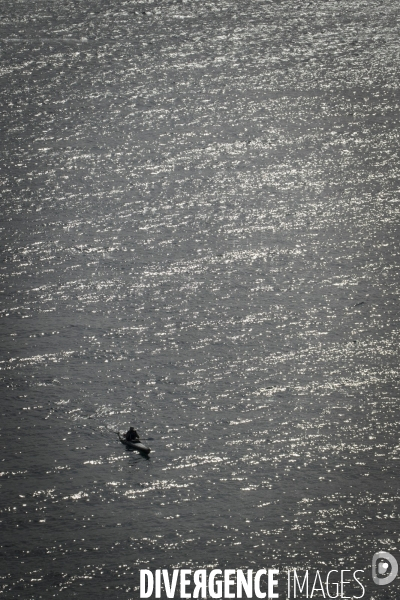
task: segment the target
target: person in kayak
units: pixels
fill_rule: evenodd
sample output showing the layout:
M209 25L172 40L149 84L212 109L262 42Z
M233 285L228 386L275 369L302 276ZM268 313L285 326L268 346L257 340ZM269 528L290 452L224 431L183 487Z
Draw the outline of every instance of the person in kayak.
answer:
M131 442L136 441L140 439L138 434L136 430L132 427L130 427L130 428L126 434L125 435L126 440Z

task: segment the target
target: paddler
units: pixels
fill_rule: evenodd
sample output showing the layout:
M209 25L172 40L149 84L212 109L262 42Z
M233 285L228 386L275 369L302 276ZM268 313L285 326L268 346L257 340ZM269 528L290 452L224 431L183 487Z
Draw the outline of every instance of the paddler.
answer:
M130 427L130 428L125 435L126 440L132 442L136 440L139 440L139 436L137 432L134 428L135 427Z

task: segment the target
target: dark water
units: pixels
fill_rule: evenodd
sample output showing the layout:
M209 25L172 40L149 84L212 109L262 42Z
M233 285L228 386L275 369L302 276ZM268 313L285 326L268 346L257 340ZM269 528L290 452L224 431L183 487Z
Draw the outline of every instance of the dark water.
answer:
M399 64L400 4L396 1L193 1L3 1L1 7L1 318L1 597L30 599L71 598L138 599L139 568L194 568L365 569L366 598L397 598L398 580L380 588L369 580L372 553L385 549L400 558L399 539L399 191ZM150 460L123 448L114 432L134 423L153 449Z

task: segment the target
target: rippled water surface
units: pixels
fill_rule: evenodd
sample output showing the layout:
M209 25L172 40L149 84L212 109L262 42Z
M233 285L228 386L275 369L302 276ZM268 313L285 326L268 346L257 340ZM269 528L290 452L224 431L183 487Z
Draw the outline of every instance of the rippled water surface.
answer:
M369 582L372 553L383 549L399 557L399 239L399 63L400 5L397 0L237 1L3 0L0 11L1 143L1 478L0 597L28 599L73 598L138 599L139 568L193 568L366 569L367 598L397 598L398 583L379 588ZM134 423L152 449L150 459L127 450L114 434Z

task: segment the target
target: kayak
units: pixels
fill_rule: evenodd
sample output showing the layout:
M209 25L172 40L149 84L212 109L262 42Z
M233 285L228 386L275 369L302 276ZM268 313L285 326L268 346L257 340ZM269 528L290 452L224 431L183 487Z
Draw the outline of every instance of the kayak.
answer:
M132 449L136 450L145 454L149 454L150 452L150 448L144 444L141 440L131 441L127 441L118 431L119 438L122 443L128 447Z

